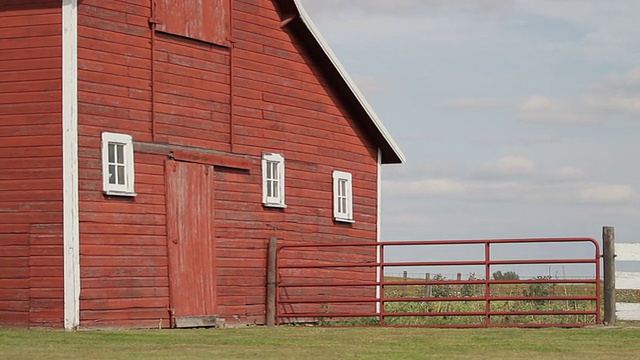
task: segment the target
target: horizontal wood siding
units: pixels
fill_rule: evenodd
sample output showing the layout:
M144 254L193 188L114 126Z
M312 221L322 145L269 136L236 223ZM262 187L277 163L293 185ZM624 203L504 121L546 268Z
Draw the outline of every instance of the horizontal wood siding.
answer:
M38 326L45 323L57 327L62 327L62 294L57 285L62 283L62 272L50 271L45 276L53 282L43 287L43 275L38 271L41 267L51 269L62 263L62 149L61 90L62 86L61 49L61 5L60 0L0 1L0 169L0 188L2 192L0 202L0 326ZM31 229L50 228L52 239L46 250Z
M80 326L85 328L98 327L169 327L168 296L168 280L165 215L164 180L164 159L157 156L135 153L136 197L109 197L102 194L101 133L107 131L130 134L135 141L151 142L151 55L149 19L150 15L150 0L107 1L83 0L78 7L79 39L79 164L80 228L81 238L80 257L81 275Z
M157 141L162 142L225 151L230 149L229 135L230 113L229 53L228 49L193 40L181 38L158 32L156 39L156 86L157 106L156 123Z
M234 59L235 127L234 150L254 156L256 160L249 174L232 171L216 171L216 231L218 242L218 290L220 315L230 322L264 323L265 317L266 249L268 238L275 236L282 242L376 241L377 191L377 152L320 75L320 71L302 51L301 45L280 27L280 18L269 0L234 0L233 34L235 41ZM261 203L261 169L259 160L263 151L282 153L285 158L287 209L264 208ZM332 170L347 171L353 173L355 224L335 223L332 218ZM345 289L320 289L328 297L374 296L375 288L349 288ZM324 273L319 277L375 280L375 270ZM340 254L344 261L375 261L375 248ZM296 253L318 263L324 256L335 260L336 252L308 251ZM298 289L296 295L313 295L314 289ZM364 305L370 312L374 306Z
M377 150L324 79L316 65L303 51L303 46L281 27L281 20L271 0L233 0L233 49L163 33L155 33L155 67L151 61L150 0L123 0L113 1L83 0L79 6L80 211L82 292L81 297L81 326L168 326L169 290L166 229L165 189L163 163L168 157L159 153L135 152L136 198L105 197L101 190L100 134L103 130L131 134L135 142L153 142L222 154L232 152L244 156L243 169L235 169L227 162L216 167L214 178L216 258L218 309L227 322L265 323L266 250L268 238L275 236L285 242L376 241ZM265 208L261 204L261 152L276 152L284 155L286 167L286 209ZM336 223L332 218L332 170L348 171L353 174L355 224ZM375 251L342 255L353 261L375 261ZM339 296L374 295L369 291L352 290ZM371 281L373 271L355 275ZM155 69L155 96L152 92L152 69Z
M31 327L51 327L62 328L64 324L64 293L63 248L62 225L32 225L30 231L30 251L29 258L30 290L29 319Z

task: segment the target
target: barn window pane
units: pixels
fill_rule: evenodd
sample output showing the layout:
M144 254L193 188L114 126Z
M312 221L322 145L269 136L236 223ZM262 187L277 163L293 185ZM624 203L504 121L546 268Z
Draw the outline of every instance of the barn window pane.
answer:
M119 164L124 164L124 144L118 144L116 145L117 151L117 161L115 161Z
M333 171L334 207L334 220L342 222L354 222L353 217L352 181L352 177L351 173L340 171Z
M262 161L263 181L263 205L271 207L286 207L284 200L284 158L281 154L268 153L264 153Z
M104 132L102 136L103 188L103 192L108 195L135 196L134 187L134 172L133 149L133 144L131 136L123 134Z
M109 165L108 168L108 182L111 184L116 184L116 166L114 165Z
M120 185L124 185L125 183L125 166L117 166L117 171L118 169L117 176L117 183Z
M115 163L115 143L109 143L108 146L108 162L111 163Z

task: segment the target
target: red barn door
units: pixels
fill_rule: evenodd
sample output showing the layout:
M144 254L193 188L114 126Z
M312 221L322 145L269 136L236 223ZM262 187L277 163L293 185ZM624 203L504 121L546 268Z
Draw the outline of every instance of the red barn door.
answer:
M167 216L167 229L169 264L170 295L173 318L173 326L179 327L216 326L216 284L214 230L214 199L213 166L179 162L168 160L165 164Z

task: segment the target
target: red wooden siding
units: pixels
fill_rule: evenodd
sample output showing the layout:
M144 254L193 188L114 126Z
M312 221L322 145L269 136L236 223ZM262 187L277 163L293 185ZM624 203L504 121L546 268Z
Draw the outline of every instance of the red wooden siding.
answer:
M157 106L156 123L157 141L162 142L225 151L229 151L229 121L230 103L229 68L229 50L212 47L209 44L159 33L156 39L156 76Z
M61 4L59 0L39 1L0 1L0 130L0 221L0 326L38 326L44 324L55 326L62 324L62 312L50 310L59 305L62 295L59 280L42 287L43 275L39 271L41 262L62 263L62 251L61 226L62 220L61 68ZM42 245L39 233L43 227L49 229L49 245ZM51 268L51 273L44 276L55 276L56 272Z
M81 286L81 326L169 326L170 293L166 187L164 163L168 156L151 151L135 153L136 198L105 197L102 193L100 149L100 132L109 131L131 134L135 142L166 144L170 146L190 147L193 152L215 152L215 156L194 157L198 162L210 159L216 167L213 175L213 230L215 235L217 286L216 311L228 322L265 323L266 245L269 238L275 236L282 241L376 241L377 150L354 120L295 38L280 27L281 20L271 0L235 0L232 7L234 48L232 62L231 49L165 33L156 33L152 55L150 26L151 0L123 0L113 1L83 0L79 7L79 66ZM263 151L283 153L286 167L286 209L264 208L261 202L261 176L260 159ZM348 171L353 174L355 224L335 223L332 218L332 170ZM375 259L375 253L341 254L351 260L362 261ZM216 161L233 149L234 155L244 156L244 161ZM155 72L154 95L152 91L152 68ZM362 292L341 292L341 297ZM370 280L372 272L361 275Z
M158 30L172 34L220 45L229 45L229 12L230 0L211 0L207 1L195 0L159 0L156 4L156 21L158 21Z
M80 327L122 326L145 327L168 326L168 265L166 241L164 182L164 159L146 154L135 154L137 198L105 197L102 193L100 138L103 131L130 133L136 141L151 141L150 32L149 28L150 0L113 1L83 0L78 7L79 127L79 169L81 281Z
M280 28L280 19L274 9L272 1L234 1L235 70L235 151L259 157L262 151L279 152L285 156L287 209L266 209L261 206L260 168L258 160L250 174L216 171L216 231L218 240L219 308L228 321L264 322L266 251L267 238L275 236L282 241L333 241L376 240L377 152L348 115L347 111L325 84L310 59L300 53L301 45ZM332 220L332 170L352 171L354 179L354 211L356 223L352 225L338 224ZM375 253L366 254L345 254L351 260L375 260ZM362 290L341 290L341 296L362 295ZM364 274L370 280L372 274Z
M2 245L0 245L0 325L5 326L15 326L26 327L29 323L29 249L28 251L29 242L28 227L24 226L20 227L13 225L0 224L0 240Z
M33 225L30 230L29 265L30 284L29 322L31 327L56 327L60 328L64 326L64 286L62 225Z
M165 167L167 204L167 236L169 251L169 267L171 310L178 324L181 318L198 317L202 319L208 316L217 315L216 302L216 255L214 237L215 232L213 214L214 199L213 178L214 170L213 166L172 161L168 160Z

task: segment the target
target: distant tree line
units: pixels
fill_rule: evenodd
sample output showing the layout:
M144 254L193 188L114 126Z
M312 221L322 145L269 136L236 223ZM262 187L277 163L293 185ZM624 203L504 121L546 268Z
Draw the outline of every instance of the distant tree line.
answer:
M494 280L520 280L519 276L516 272L512 271L508 271L504 273L501 271L495 271L492 276Z

